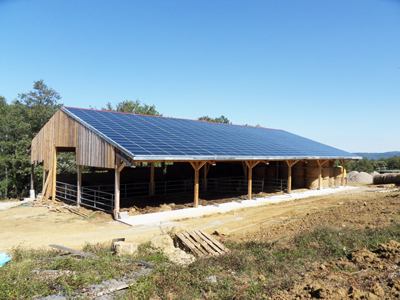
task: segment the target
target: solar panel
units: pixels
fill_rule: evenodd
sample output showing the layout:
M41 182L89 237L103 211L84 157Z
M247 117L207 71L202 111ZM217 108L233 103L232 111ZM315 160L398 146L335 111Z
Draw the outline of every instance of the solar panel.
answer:
M61 107L62 110L82 124L88 127L129 156L138 160L190 160L194 159L233 160L258 159L305 159L316 158L335 159L339 158L346 159L361 159L358 156L311 140L282 130L206 122L190 120L151 116L66 107Z

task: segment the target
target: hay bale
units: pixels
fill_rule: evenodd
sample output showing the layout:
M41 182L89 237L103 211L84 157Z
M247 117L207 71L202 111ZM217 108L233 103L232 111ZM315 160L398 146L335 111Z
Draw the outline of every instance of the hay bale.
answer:
M305 187L309 189L314 189L318 188L318 178L315 178L305 177Z
M331 187L335 186L335 181L334 174L333 163L332 161L332 166L329 167L329 187Z
M389 173L385 175L384 179L384 183L387 184L391 183L395 183L396 175L398 174L394 173Z
M334 167L333 170L333 175L334 177L341 176L342 168L340 167Z
M305 169L305 177L312 178L318 178L319 176L319 167L311 167L307 166Z
M373 178L373 183L376 184L383 184L384 182L384 180L385 174L381 175L382 174L378 175L375 175Z
M395 178L395 183L396 183L400 184L400 173L398 173Z

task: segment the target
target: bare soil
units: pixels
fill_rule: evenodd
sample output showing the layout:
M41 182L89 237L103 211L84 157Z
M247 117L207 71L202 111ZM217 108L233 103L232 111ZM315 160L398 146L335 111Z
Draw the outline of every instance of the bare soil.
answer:
M211 233L215 231L226 234L220 238L240 241L263 240L284 242L286 238L315 228L324 224L339 227L351 226L359 229L382 227L400 221L400 191L393 185L352 184L360 188L324 196L320 196L277 203L251 208L245 208L222 214L217 214L191 219L176 220L175 224L195 229L201 229ZM51 243L79 249L85 244L108 243L114 238L125 237L127 241L132 241L140 243L148 241L152 237L160 234L160 226L145 226L131 227L112 220L111 215L80 208L79 212L90 217L84 218L61 207L65 204L49 201L50 208L44 207L42 203L35 203L33 207L20 206L0 212L1 227L0 238L0 252L20 245L32 247L46 247ZM279 292L273 299L300 299L313 298L336 299L387 299L400 298L400 246L399 241L394 241L380 246L373 252L363 249L351 254L347 260L332 262L326 265L310 266L310 270L303 277L300 283L289 290ZM353 273L333 271L343 268L358 270L361 266L364 270ZM140 213L172 205L164 204L156 208L139 208ZM203 205L212 203L204 199ZM318 247L317 243L309 247Z

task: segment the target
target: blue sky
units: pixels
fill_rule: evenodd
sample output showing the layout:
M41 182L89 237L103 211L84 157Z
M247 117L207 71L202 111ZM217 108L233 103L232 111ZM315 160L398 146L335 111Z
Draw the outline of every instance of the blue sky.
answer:
M235 124L247 124L282 129L351 152L375 152L400 151L400 1L336 0L224 1L220 0L144 1L0 0L0 94L10 102L21 93L31 91L34 81L41 79L60 94L64 105L84 108L105 106L107 102L116 103L129 99L152 105L165 116L193 119L206 115L213 117L224 115Z

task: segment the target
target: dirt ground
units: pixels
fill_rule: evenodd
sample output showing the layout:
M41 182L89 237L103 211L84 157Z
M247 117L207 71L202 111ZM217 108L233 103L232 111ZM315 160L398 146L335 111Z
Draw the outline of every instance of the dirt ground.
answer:
M320 196L264 205L259 207L241 209L222 214L216 214L199 218L178 220L167 226L181 225L194 229L201 229L211 233L215 231L226 233L233 239L256 239L260 229L270 228L269 235L272 240L284 235L294 234L312 224L318 216L320 212L335 208L342 212L338 215L332 210L331 216L325 217L326 221L341 226L353 222L358 218L357 222L363 226L377 226L390 222L390 216L394 213L387 198L387 193L393 186L379 187L359 184L359 188L321 197ZM88 216L88 219L62 208L63 203L58 203L50 201L44 206L40 203L34 203L34 207L20 206L6 210L0 212L1 227L0 238L0 250L4 251L20 245L31 247L46 247L50 244L56 244L78 249L87 244L110 243L112 239L124 237L128 241L132 241L140 243L148 241L151 237L160 234L160 227L165 228L165 223L158 226L130 226L114 221L110 215L100 212L95 212L81 208L80 212ZM378 206L389 211L376 210ZM369 203L364 206L364 202Z
M85 244L110 243L112 239L124 237L128 241L140 243L150 240L153 236L161 234L161 229L179 225L194 229L201 229L211 233L218 232L221 238L240 241L279 241L284 243L285 239L325 224L334 227L343 228L347 226L363 229L374 228L400 222L400 189L393 185L378 185L352 184L358 189L344 190L337 193L324 196L318 196L248 208L196 218L177 220L171 223L154 226L130 226L114 221L110 215L81 208L73 208L87 218L63 208L63 203L49 201L45 204L37 202L32 206L20 206L0 211L1 228L0 235L0 252L20 245L36 248L56 244L80 250ZM287 290L277 292L271 299L307 299L311 298L328 299L389 299L400 298L400 241L392 241L379 245L374 252L363 249L351 253L347 259L327 263L326 265L311 265L308 271L298 281L299 283ZM155 208L150 208L150 211L157 211L177 209L165 204ZM135 214L146 209L141 207ZM309 247L318 247L317 242ZM209 203L203 200L202 205ZM359 271L345 271L362 269Z

